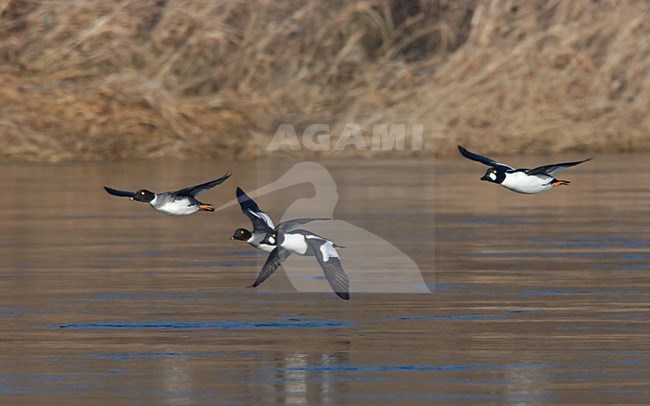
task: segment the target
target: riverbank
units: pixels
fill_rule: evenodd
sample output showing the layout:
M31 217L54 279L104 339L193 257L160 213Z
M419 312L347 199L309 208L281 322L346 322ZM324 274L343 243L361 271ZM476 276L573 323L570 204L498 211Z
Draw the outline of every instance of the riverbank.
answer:
M90 0L46 2L8 0L0 3L0 160L48 161L159 158L251 158L275 154L377 157L440 156L451 154L458 143L486 153L536 154L570 152L623 152L650 149L650 118L647 113L650 91L650 27L646 23L650 8L645 2L552 2L464 1L396 2L373 0L350 3L339 1L246 2L156 1L105 3ZM368 149L360 151L355 142L337 151L333 141L329 148L292 150L289 144L273 150L269 146L283 123L292 125L301 139L307 126L326 123L336 138L349 123L358 124ZM422 127L421 148L373 148L372 126L394 123Z

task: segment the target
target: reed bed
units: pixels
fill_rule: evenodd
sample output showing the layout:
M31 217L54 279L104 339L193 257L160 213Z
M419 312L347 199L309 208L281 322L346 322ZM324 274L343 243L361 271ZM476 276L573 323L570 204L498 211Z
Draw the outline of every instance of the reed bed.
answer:
M197 159L226 158L248 159L271 153L261 146L268 145L279 123L308 124L314 122L330 122L333 135L346 123L406 122L424 125L424 149L398 153L349 149L334 155L385 156L429 156L450 154L458 142L485 153L619 152L649 149L650 41L650 5L644 1L381 0L341 1L150 0L101 2L92 0L0 0L0 159L42 161L165 158ZM309 154L334 154L328 151Z

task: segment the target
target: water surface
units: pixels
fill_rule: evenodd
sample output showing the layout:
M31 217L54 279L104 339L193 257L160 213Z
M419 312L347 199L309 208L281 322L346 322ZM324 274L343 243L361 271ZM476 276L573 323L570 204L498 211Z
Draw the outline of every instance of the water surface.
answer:
M650 403L650 282L648 272L650 177L648 156L604 156L561 174L573 184L539 195L526 197L480 181L484 167L462 159L434 162L336 162L328 165L340 193L334 216L381 236L414 259L433 294L400 294L353 292L349 303L329 293L296 292L281 269L258 289L249 288L264 258L244 244L227 240L235 228L250 225L236 206L218 213L176 218L164 216L143 205L106 195L100 186L162 190L178 188L220 176L226 170L234 170L232 178L200 199L219 206L232 198L236 184L254 190L259 176L253 164L172 162L44 165L3 164L0 169L3 192L0 196L0 322L0 396L5 404L89 402L155 404L386 404L473 403L477 404L610 403ZM280 216L290 200L310 191L299 186L283 195L258 201L273 217ZM580 158L572 156L538 159L544 161Z

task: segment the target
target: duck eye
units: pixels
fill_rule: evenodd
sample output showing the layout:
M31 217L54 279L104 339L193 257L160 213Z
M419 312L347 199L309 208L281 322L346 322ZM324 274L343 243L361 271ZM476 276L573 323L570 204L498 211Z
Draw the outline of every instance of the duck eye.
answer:
M244 231L242 230L240 230L240 234L244 234Z

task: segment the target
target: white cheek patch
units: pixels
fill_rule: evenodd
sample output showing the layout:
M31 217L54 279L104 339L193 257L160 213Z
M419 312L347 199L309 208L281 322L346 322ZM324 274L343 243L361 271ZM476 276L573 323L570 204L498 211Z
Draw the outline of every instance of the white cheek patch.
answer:
M274 244L275 242L275 238L271 237L268 239L271 244Z
M494 173L490 173L489 176L490 179L495 180L496 180L496 175Z

